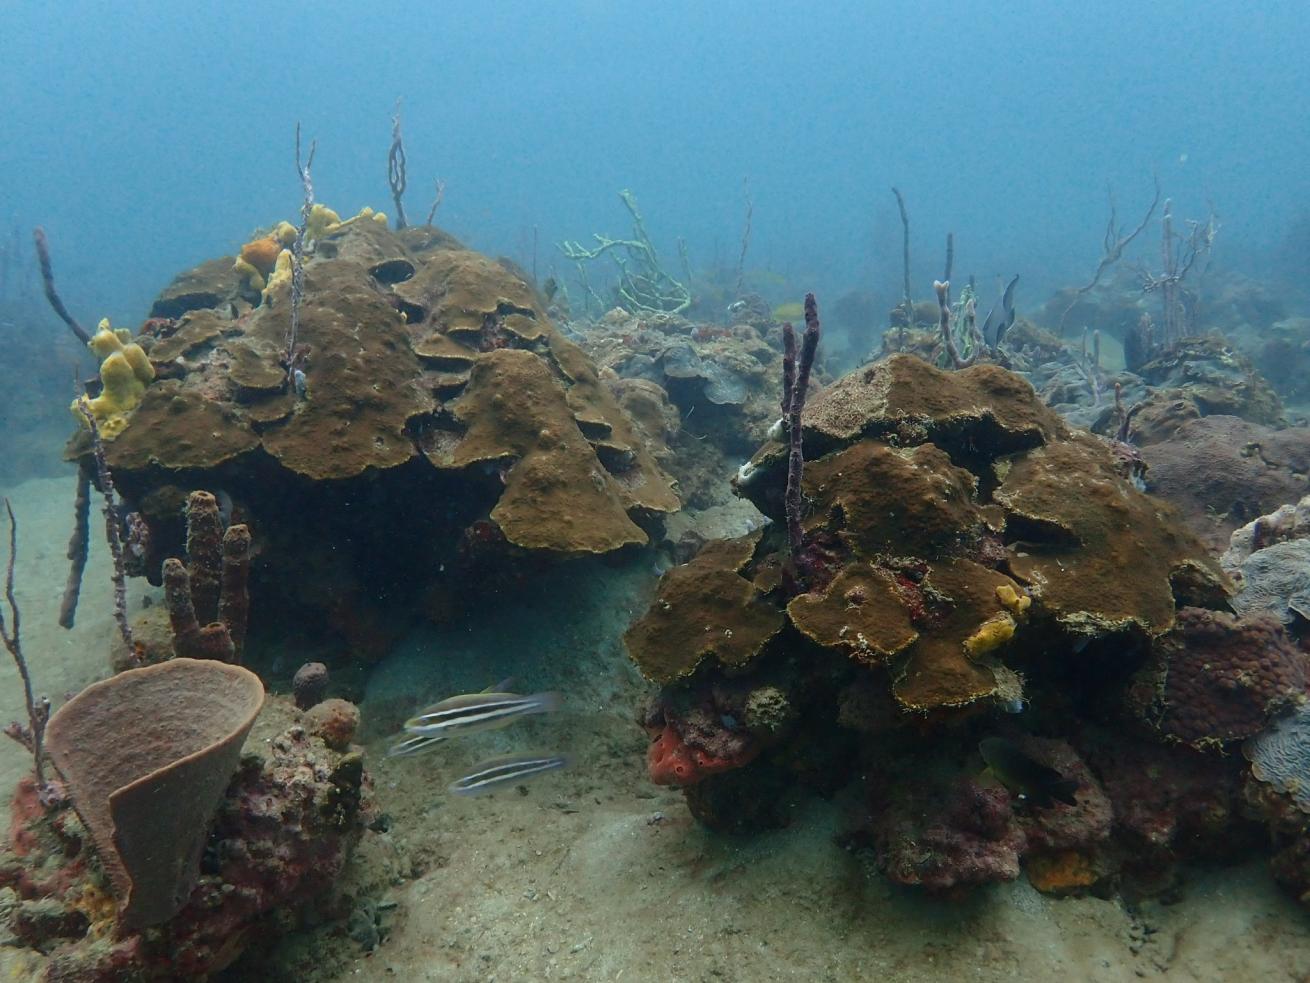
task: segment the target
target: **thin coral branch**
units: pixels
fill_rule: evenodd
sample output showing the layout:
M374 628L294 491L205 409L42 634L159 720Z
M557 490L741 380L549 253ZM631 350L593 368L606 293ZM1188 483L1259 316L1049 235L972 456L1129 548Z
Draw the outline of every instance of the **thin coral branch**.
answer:
M1195 295L1185 289L1184 282L1198 261L1210 254L1220 225L1212 209L1205 222L1190 220L1186 222L1187 232L1183 235L1175 232L1170 200L1166 200L1162 220L1162 271L1157 274L1144 270L1140 271L1143 293L1157 291L1161 294L1163 313L1161 345L1166 348L1175 344L1183 337L1194 332Z
M67 549L67 557L70 562L69 572L61 604L58 623L67 630L74 627L76 612L89 551L89 526L91 469L84 460L79 466L74 514L74 527Z
M0 639L15 662L23 687L28 720L26 726L14 721L3 731L33 753L35 774L39 796L46 801L50 787L45 778L43 744L45 727L50 715L50 705L47 699L34 697L30 673L22 648L20 614L15 592L15 569L17 550L17 521L8 497L3 499L9 525L8 558L5 586L5 597L9 612L8 624L0 611Z
M287 367L287 385L292 391L299 392L304 388L297 385L297 373L303 371L298 363L297 342L304 291L304 256L309 218L314 204L314 191L311 171L316 149L316 141L311 141L308 155L302 165L301 136L301 126L297 122L295 134L295 163L302 186L303 196L301 219L292 247L292 269L291 300L285 360Z
M797 355L794 331L789 323L784 325L784 344L794 360L794 376L787 372L787 359L784 360L784 390L791 390L787 408L788 467L785 503L791 573L794 591L803 589L807 573L802 556L803 540L802 514L803 506L802 488L804 459L803 450L802 416L807 394L810 375L821 333L815 296L811 293L806 295L804 305L806 328Z
M1138 225L1130 233L1116 227L1117 218L1113 195L1110 196L1110 214L1103 243L1103 255L1090 281L1075 291L1058 322L1058 331L1062 334L1065 321L1073 308L1082 297L1096 287L1107 270L1120 260L1125 250L1144 229L1152 217L1159 203L1161 190L1158 177L1153 177L1154 193L1152 202Z
M633 236L628 239L615 239L599 233L592 234L597 244L590 249L573 240L564 241L558 245L564 256L580 266L608 253L620 271L616 292L621 306L634 313L680 313L689 307L692 300L689 287L671 276L663 269L654 245L648 234L632 191L622 190L619 195L633 220Z
M946 240L945 262L944 273L942 280L947 286L947 303L950 304L950 283L952 275L954 256L954 238L952 232L948 232Z
M53 310L83 344L90 343L90 334L69 312L56 290L47 237L43 227L34 228L33 237L41 272L45 296Z
M751 237L753 213L753 204L748 177L743 180L744 195L746 208L744 225L736 273L734 299L740 299L743 295L744 270Z
M445 189L445 182L441 179L437 179L435 183L435 197L427 216L426 223L428 227L432 226L436 214L444 199Z
M406 169L406 157L402 139L401 126L400 100L397 100L396 109L392 119L392 140L388 157L388 180L395 208L396 229L404 229L407 225L402 199L407 186Z
M111 576L114 588L114 616L121 636L130 653L137 652L127 614L126 572L121 529L121 519L111 472L107 463L103 441L94 415L90 410L86 397L81 397L76 405L89 430L99 486L104 499L103 511L106 525L106 536L111 554L113 569Z

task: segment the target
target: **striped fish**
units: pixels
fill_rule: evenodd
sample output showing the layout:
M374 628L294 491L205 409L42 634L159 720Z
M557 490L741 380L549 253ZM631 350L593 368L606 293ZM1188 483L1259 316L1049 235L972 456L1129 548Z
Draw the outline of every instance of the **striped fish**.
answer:
M541 774L566 767L571 763L565 755L547 755L519 754L487 760L476 766L474 771L451 784L448 789L453 795L472 796L493 791L505 786L515 785Z
M551 692L523 695L505 692L482 692L451 697L425 710L405 722L404 729L411 735L427 737L455 737L504 727L525 716L559 710L562 699L559 693Z
M388 749L385 757L392 758L417 756L425 753L446 740L445 736L435 736L413 735L399 740Z

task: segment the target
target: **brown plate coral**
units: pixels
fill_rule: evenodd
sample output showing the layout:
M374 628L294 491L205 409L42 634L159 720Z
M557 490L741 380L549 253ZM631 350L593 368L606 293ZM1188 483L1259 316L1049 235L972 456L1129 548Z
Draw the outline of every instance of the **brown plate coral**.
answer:
M157 578L159 558L180 552L182 492L206 488L250 526L261 551L252 571L270 602L297 605L355 647L364 648L366 593L402 603L423 595L447 566L479 556L573 556L605 553L646 541L653 522L680 506L671 481L657 464L648 438L637 429L585 354L555 331L531 285L504 266L433 230L395 233L376 221L356 219L320 234L306 260L293 372L288 371L292 284L275 270L263 291L229 273L231 262L202 264L167 289L140 339L159 373L121 432L107 443L108 462L128 505L142 513L151 534L149 576ZM85 437L77 438L71 453L86 453Z
M788 448L770 441L739 471L735 489L774 521L770 527L745 539L710 543L690 563L666 573L650 610L627 631L628 650L642 674L663 687L642 719L652 738L651 777L684 786L694 816L725 829L786 819L759 806L796 781L828 794L852 778L864 781L873 819L865 830L884 870L900 869L886 834L902 811L930 802L939 811L919 819L946 830L931 881L940 887L1017 876L1019 860L1033 859L1032 876L1055 891L1084 890L1103 882L1112 812L1080 754L1085 728L1109 726L1126 741L1155 746L1163 738L1132 697L1182 632L1179 608L1223 606L1230 587L1217 565L1169 508L1123 478L1110 445L1066 425L1020 377L992 364L946 373L913 356L895 355L811 395L802 416L804 460L799 545L790 544L784 515ZM1036 749L1078 787L1077 804L1036 811L984 774L977 741L998 732ZM960 789L998 809L997 835L952 827ZM776 726L762 729L744 709L766 691L789 710ZM1078 835L1008 841L1005 830L1063 826ZM1204 748L1242 734L1210 734L1200 721L1188 741ZM988 844L971 874L967 842ZM1213 616L1217 630L1231 631L1230 619Z
M1005 690L993 672L1013 653L1017 664L1073 658L1073 648L1115 632L1155 638L1172 627L1178 594L1223 597L1225 578L1164 505L1137 491L1117 473L1112 454L1099 439L1069 430L1019 377L990 364L948 374L908 355L895 357L845 378L813 397L804 414L805 555L794 560L808 574L803 593L788 599L778 580L756 575L777 561L778 539L767 536L732 577L733 584L756 580L756 597L736 597L735 612L751 610L766 596L785 609L790 626L809 642L862 663L890 668L894 694L903 711L923 713L963 707ZM772 442L760 450L737 478L738 491L776 521L782 521L785 448ZM639 620L628 635L637 665L653 679L667 682L666 659L647 642L648 624ZM691 574L671 572L647 619L660 617L666 595ZM1026 637L1043 639L1041 656L1022 643ZM1048 644L1053 631L1066 639L1061 647ZM705 591L720 582L702 574Z

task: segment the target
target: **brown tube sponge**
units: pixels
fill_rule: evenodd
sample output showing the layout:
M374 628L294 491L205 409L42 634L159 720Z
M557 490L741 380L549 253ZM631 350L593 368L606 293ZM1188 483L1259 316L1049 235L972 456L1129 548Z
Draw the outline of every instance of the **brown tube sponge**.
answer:
M217 806L239 762L242 745L264 702L264 689L257 675L241 667L213 661L181 658L132 670L87 687L52 716L46 734L48 753L68 783L74 807L90 831L119 903L119 929L131 930L169 920L185 905L198 877L200 856Z

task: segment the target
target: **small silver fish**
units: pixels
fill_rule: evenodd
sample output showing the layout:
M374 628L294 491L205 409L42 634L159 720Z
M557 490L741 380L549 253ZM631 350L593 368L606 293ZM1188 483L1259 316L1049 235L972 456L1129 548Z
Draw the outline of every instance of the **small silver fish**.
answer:
M567 767L571 761L564 755L543 755L521 754L491 759L478 764L473 772L457 780L447 788L453 795L472 796L495 790L507 785L513 785L547 772Z
M386 754L387 758L409 757L421 755L447 739L440 735L434 736L414 735L399 740L389 748Z
M423 711L405 722L404 728L410 735L455 737L504 727L527 715L554 712L560 708L562 700L560 693L548 692L526 695L504 692L482 692L451 697Z

